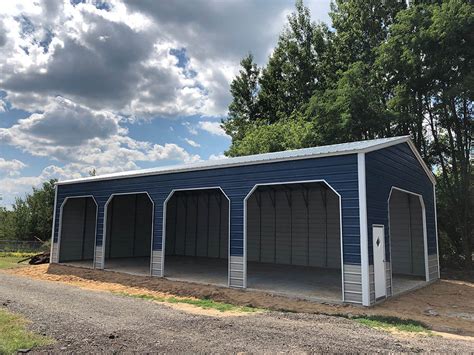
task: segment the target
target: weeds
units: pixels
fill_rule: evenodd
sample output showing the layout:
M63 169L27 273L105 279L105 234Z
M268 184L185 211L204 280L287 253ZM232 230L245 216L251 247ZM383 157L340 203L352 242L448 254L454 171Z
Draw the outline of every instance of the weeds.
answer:
M199 307L205 309L213 309L222 312L239 312L250 313L262 311L262 309L252 307L244 306L238 306L226 303L214 301L215 300L208 299L184 298L171 296L167 297L163 296L157 296L145 294L131 294L124 292L117 293L125 296L166 303L183 304L187 304Z
M355 320L356 321L367 326L374 328L391 329L395 329L400 331L418 333L423 333L430 334L431 332L423 323L415 320L398 318L399 317L387 316L380 316L375 315L371 316L364 316L356 317Z

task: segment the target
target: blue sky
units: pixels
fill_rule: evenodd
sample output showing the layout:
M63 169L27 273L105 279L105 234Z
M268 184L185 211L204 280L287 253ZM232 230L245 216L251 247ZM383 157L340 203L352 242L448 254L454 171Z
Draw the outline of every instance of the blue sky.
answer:
M5 2L0 8L0 183L1 205L9 207L17 196L21 196L49 178L67 179L85 176L92 169L102 173L223 158L223 152L229 147L230 139L219 127L220 120L226 116L230 99L229 84L238 71L240 59L248 53L253 53L259 66L265 63L294 4L292 0L229 0L159 1L107 0L72 1L42 0L27 2L18 0ZM329 0L306 1L314 20L328 22Z

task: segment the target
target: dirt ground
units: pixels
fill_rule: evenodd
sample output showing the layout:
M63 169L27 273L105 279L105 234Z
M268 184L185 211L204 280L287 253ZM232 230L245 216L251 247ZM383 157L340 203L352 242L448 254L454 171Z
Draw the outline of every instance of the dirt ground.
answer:
M98 290L103 290L160 296L172 295L184 297L209 298L214 300L244 306L250 306L280 311L299 312L333 315L341 315L350 317L356 315L375 315L392 316L420 321L435 331L465 336L474 337L474 282L470 281L442 279L424 288L391 299L381 304L369 308L347 305L335 305L318 303L275 295L263 292L241 290L184 282L172 281L160 278L131 275L113 272L80 268L54 264L27 267L1 271L32 278L65 283L87 289Z

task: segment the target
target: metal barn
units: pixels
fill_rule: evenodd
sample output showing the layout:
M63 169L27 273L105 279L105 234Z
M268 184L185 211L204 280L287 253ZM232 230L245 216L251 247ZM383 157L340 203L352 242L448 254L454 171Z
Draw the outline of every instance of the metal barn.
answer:
M56 188L51 257L51 262L240 288L258 289L310 299L356 303L368 306L386 298L426 284L439 278L438 250L435 199L435 179L408 137L395 137L212 161L178 166L119 173L58 182Z

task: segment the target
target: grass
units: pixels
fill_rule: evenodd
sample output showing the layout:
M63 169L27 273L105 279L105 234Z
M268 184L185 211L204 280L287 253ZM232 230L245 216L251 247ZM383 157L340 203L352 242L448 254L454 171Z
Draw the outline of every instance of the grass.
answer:
M23 318L0 309L0 354L14 354L20 349L30 349L34 347L51 344L53 340L47 337L39 335L27 330L26 327L27 321Z
M117 293L125 296L142 299L155 301L159 302L179 304L179 303L193 305L203 309L213 309L222 312L240 312L249 313L263 311L263 309L245 306L238 306L226 303L214 301L210 299L206 299L184 298L171 296L165 297L143 294L132 294L124 292Z
M407 319L402 319L397 317L389 316L366 316L356 317L354 320L364 325L374 328L391 330L392 329L405 332L420 333L431 334L431 331L421 322L415 320Z
M12 252L0 252L0 269L4 269L18 267L23 265L17 262L28 257L37 254L35 253L34 253Z

